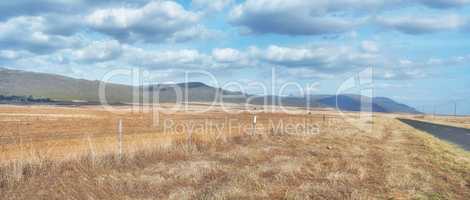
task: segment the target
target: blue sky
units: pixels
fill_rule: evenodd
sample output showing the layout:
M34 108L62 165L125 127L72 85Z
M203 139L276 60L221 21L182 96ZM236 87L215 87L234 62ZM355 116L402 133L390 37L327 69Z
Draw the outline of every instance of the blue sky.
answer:
M440 113L453 113L453 101L457 102L460 114L470 114L470 108L465 100L470 97L470 0L419 0L415 1L395 0L321 0L315 1L293 0L181 0L175 1L141 0L130 1L84 0L21 0L0 2L0 67L65 75L77 78L102 80L105 75L115 70L132 69L145 71L145 83L184 82L184 72L190 72L189 81L200 81L221 86L228 82L240 84L246 92L262 94L261 82L269 88L275 87L274 93L285 95L300 95L299 90L287 83L295 83L315 94L335 94L346 80L369 67L373 67L374 91L375 96L386 96L431 113L436 104ZM135 84L129 76L118 76L109 81L126 84ZM272 84L272 73L274 69L276 82Z

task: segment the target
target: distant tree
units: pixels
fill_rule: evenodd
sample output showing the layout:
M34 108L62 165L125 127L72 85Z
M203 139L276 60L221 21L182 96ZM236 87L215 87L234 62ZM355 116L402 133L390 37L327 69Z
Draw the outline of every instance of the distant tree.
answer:
M3 102L23 102L40 103L46 103L51 102L53 101L49 98L36 98L31 95L27 96L16 96L14 95L10 96L4 95L0 95L0 101Z

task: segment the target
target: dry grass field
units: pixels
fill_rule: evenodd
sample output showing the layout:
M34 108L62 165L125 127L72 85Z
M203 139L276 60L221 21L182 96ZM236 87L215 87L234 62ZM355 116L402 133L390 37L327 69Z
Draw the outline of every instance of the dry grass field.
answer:
M470 153L464 151L395 120L392 115L375 115L373 120L360 121L354 113L349 113L347 118L332 111L311 111L293 110L289 113L258 111L256 131L253 131L253 114L235 107L232 112L223 112L217 108L207 112L196 112L205 105L199 105L188 111L155 116L150 112L132 112L129 107L119 107L117 112L111 113L97 107L79 107L73 108L42 106L25 107L13 106L0 106L0 160L0 199L470 199ZM118 155L117 124L120 119L123 123L123 156ZM368 131L360 128L367 126L373 127Z
M452 126L466 128L470 128L470 117L468 116L457 116L459 117L451 116L437 116L428 115L424 116L417 116L413 118L415 119L425 121L427 121L440 124Z

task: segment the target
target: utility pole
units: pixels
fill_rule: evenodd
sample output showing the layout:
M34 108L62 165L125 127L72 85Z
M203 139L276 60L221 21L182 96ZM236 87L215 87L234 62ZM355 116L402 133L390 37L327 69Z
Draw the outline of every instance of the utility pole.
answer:
M422 110L423 115L427 115L428 114L425 109L425 106L423 105L419 106L421 107L421 112Z
M457 103L458 102L454 101L454 117L457 117Z

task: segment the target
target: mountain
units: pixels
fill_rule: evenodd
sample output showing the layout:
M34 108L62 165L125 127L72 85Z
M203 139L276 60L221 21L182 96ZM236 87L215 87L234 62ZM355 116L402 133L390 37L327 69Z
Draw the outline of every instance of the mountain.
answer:
M337 108L341 110L354 111L371 111L371 109L375 112L386 112L386 110L378 105L374 103L373 99L367 97L356 95L339 95L337 96L333 95L327 97L321 98L317 101L322 105L328 107L339 107ZM362 101L362 106L361 104Z
M219 101L238 103L245 102L247 95L239 92L230 91L212 87L203 83L197 82L187 82L189 83L169 84L161 84L157 85L145 86L141 88L144 91L148 92L150 102L153 102L154 98L159 97L158 101L163 102L189 101L190 102L206 102ZM180 93L178 101L176 93Z
M323 106L330 107L338 107L339 110L356 111L369 111L372 109L373 112L394 113L411 113L416 114L420 112L415 109L411 107L404 104L399 103L389 98L383 97L376 97L372 98L358 95L351 95L337 95L339 96L332 95L327 97L319 98L318 103Z
M416 109L404 104L398 103L394 101L391 99L383 97L374 97L373 100L374 104L384 109L384 112L388 112L407 113L416 113L416 114L420 113L420 112L416 110Z
M119 84L106 83L106 100L110 103L139 103L134 99L140 99L140 103L157 102L210 102L215 101L220 102L239 103L243 103L247 102L255 105L279 105L301 107L305 107L309 105L313 107L321 107L336 108L341 110L350 111L370 110L370 108L361 108L361 103L370 103L373 112L385 112L418 113L415 109L404 104L398 103L388 98L382 97L371 98L358 95L314 95L306 97L255 96L235 91L230 91L217 88L198 82L187 82L189 83L169 84L164 84L141 86L131 86ZM100 102L99 94L100 86L103 82L80 79L76 79L58 75L30 72L0 68L0 95L7 97L19 96L39 98L48 98L57 101L79 102L83 101L92 102ZM133 94L137 94L137 98L133 98ZM146 98L146 102L141 100Z

